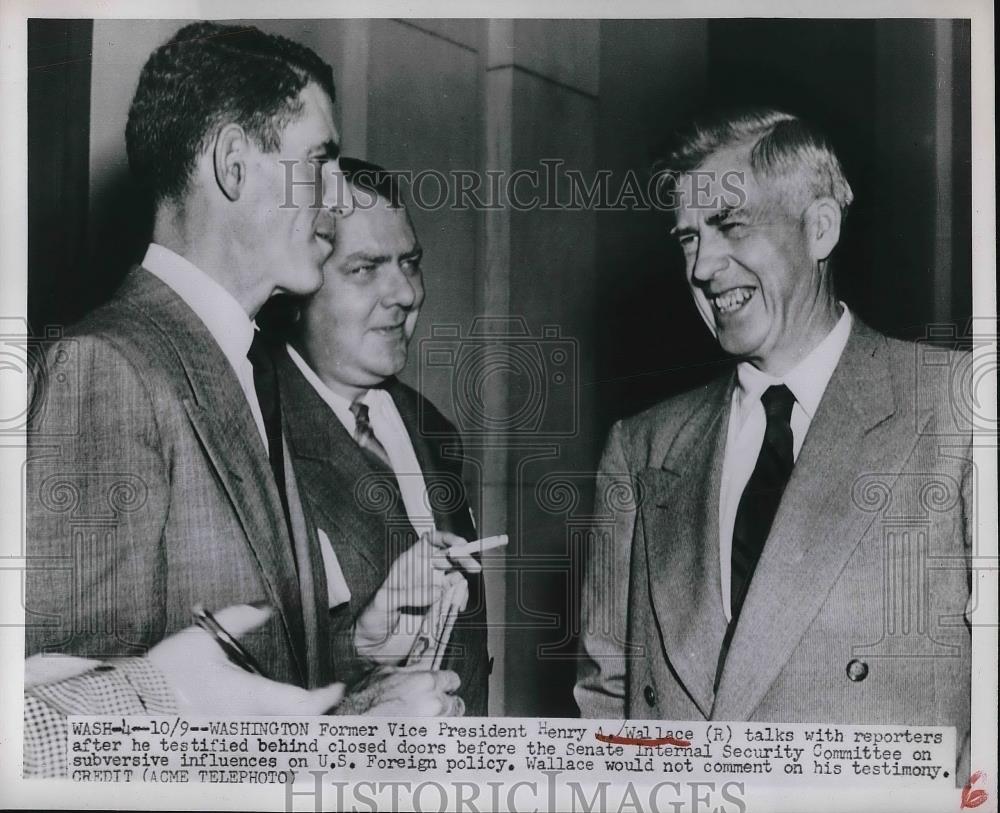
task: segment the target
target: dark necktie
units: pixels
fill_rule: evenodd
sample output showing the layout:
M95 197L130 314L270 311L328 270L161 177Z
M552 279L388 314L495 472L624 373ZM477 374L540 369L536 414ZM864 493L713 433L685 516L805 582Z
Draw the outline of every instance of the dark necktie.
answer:
M263 419L267 439L269 460L278 489L287 525L291 534L290 516L287 500L282 439L280 398L277 383L273 352L259 330L255 332L251 347L247 355L253 369L254 386Z
M373 432L370 422L368 405L360 401L355 401L350 405L350 410L355 418L356 425L354 438L360 447L378 459L388 469L393 470L388 454Z
M790 421L795 397L785 385L776 385L768 388L761 397L766 417L765 434L755 467L742 494L737 511L732 540L731 567L731 619L721 648L716 677L717 690L725 660L751 580L771 529L781 498L791 474L794 463L793 438Z
M770 531L779 504L793 467L793 437L790 422L795 397L784 384L768 387L761 397L766 417L766 429L757 462L740 499L733 530L731 569L731 617L735 620L739 614L752 577Z

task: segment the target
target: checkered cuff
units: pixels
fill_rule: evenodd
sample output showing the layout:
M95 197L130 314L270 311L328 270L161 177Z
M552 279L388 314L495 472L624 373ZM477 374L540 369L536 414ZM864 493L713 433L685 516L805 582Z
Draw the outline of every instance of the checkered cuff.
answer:
M126 658L105 662L82 674L60 681L26 688L24 699L24 776L53 777L66 775L68 715L175 715L178 711L176 700L164 676L145 658Z

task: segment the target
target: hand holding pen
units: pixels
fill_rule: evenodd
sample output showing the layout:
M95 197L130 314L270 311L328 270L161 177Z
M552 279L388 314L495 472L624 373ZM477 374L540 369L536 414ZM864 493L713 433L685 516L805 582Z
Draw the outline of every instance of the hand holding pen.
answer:
M340 702L344 692L343 684L337 683L311 690L271 680L261 675L259 667L236 640L263 624L271 614L271 609L244 605L236 605L219 610L214 616L196 605L196 624L166 638L151 649L147 657L163 674L174 691L181 714L210 714L218 716L269 715L319 715L327 713Z
M256 661L228 631L217 622L216 618L200 603L192 606L192 614L196 625L207 632L212 636L231 662L248 672L258 675L264 675Z
M271 609L244 605L229 606L213 614L197 604L193 609L196 624L163 640L149 651L147 657L160 671L175 694L181 714L241 717L261 715L317 715L343 713L389 716L407 713L419 716L461 714L461 701L452 695L459 685L458 677L452 671L430 672L426 670L392 670L371 675L367 681L345 698L344 684L337 683L311 690L271 680L260 674L260 668L237 639L263 624L271 614Z

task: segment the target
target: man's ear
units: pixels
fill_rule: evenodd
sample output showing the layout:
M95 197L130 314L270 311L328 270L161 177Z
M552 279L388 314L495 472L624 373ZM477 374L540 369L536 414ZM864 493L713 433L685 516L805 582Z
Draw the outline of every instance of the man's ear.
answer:
M828 258L839 241L842 221L842 215L840 207L833 198L825 197L813 201L804 214L812 259L817 262L824 261Z
M248 141L245 131L238 124L228 124L221 129L215 138L213 150L213 162L216 182L223 193L230 201L238 200L247 177Z

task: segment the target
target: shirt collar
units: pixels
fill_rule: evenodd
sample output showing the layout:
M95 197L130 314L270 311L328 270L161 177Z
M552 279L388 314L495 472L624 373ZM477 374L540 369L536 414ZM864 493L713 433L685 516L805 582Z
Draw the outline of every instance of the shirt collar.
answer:
M741 362L737 368L737 405L739 410L738 419L741 426L751 409L769 386L783 383L790 389L799 405L811 421L841 356L850 334L852 318L847 306L841 302L842 314L835 326L819 344L791 370L780 378L776 378L758 369L748 362Z
M253 338L254 326L245 310L225 288L203 271L181 256L159 244L150 243L141 265L174 291L191 309L205 325L233 367L238 371L245 363Z
M293 362L316 392L334 412L345 426L353 427L355 423L354 417L350 410L352 401L339 394L326 385L292 345L287 343L286 349ZM359 400L367 404L371 410L379 403L379 395L383 392L378 389L369 389Z

